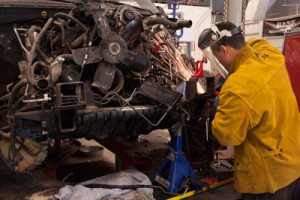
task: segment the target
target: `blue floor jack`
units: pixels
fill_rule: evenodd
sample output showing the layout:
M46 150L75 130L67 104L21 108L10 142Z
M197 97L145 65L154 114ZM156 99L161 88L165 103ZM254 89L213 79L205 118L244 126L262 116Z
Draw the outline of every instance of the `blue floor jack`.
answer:
M156 173L152 183L157 183L161 185L165 188L167 192L173 193L177 193L181 185L183 179L190 176L193 180L197 178L194 172L184 154L182 150L182 123L175 125L178 126L174 129L169 129L170 134L171 136L171 140L169 144L171 150L167 157L162 164Z

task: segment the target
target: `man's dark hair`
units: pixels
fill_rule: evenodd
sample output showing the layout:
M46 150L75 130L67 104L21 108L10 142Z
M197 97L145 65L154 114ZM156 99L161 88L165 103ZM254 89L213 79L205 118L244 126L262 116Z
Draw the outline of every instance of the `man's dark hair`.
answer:
M235 49L240 49L246 45L244 37L242 33L239 33L230 37L225 36L222 38L212 46L212 49L219 51L220 51L220 45L229 46ZM229 22L223 22L215 24L218 27L219 31L226 30L230 31L231 30L235 28L237 28L233 23Z

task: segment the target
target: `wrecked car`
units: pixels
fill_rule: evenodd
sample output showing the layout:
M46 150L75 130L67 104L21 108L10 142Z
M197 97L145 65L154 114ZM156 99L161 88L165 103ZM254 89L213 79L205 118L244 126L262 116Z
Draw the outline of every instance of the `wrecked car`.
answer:
M168 129L175 123L183 119L182 115L195 116L195 123L190 123L190 126L202 126L206 119L201 115L208 116L205 109L202 114L202 107L208 104L204 103L200 107L194 102L187 102L189 109L185 110L181 103L183 98L182 85L191 78L194 70L194 60L180 53L178 44L179 40L174 35L174 31L192 25L191 21L187 20L177 21L169 18L149 0L71 1L39 1L22 2L24 1L0 1L1 16L0 20L1 30L0 38L1 60L1 83L0 87L1 119L0 143L1 151L0 155L7 165L19 171L27 170L42 162L47 155L47 149L39 147L39 142L48 141L50 147L54 141L65 139L74 139L78 138L99 139L130 136L134 137L140 134L146 134L156 129ZM208 82L206 85L196 81L197 86L192 93L204 94L208 89ZM21 164L22 158L28 156L34 157L33 164ZM20 15L13 16L9 13L20 13Z

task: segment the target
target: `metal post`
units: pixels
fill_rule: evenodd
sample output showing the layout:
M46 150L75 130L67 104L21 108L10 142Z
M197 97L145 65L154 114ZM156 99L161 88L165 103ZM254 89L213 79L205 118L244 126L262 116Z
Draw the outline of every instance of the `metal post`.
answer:
M168 9L171 9L172 7L172 0L168 0Z
M179 5L177 8L177 4L178 0L175 0L171 1L173 0L168 0L168 9L173 9L173 18L175 19L177 17L176 14L176 9L179 9ZM180 35L177 35L179 39L180 38L183 36L183 27L180 31ZM176 32L173 34L176 35ZM172 6L173 4L173 8Z
M242 4L243 0L228 0L228 9L227 13L228 17L227 16L227 21L231 22L237 26L243 25L242 24Z
M176 18L176 3L174 1L173 6L173 18Z

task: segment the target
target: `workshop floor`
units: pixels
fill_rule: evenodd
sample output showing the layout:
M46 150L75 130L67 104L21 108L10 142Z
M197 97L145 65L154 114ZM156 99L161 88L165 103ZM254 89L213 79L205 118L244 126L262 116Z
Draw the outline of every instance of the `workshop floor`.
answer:
M60 166L57 175L61 180L55 180L47 177L43 172L44 168L40 167L29 174L15 174L6 167L2 161L0 161L0 200L21 200L25 199L30 200L46 200L49 195L54 194L63 186L67 183L75 183L112 173L116 171L115 166L115 155L106 149L105 148L102 154L97 157L84 157L77 155L71 157L60 163ZM144 156L152 156L154 165L153 170L146 173L152 178L166 154L167 152L167 144L169 137L168 133L165 131L159 130L161 131L155 131L147 136L143 135L139 137L139 143L135 145L135 151ZM233 188L233 183L227 184L211 190L185 199L192 200L200 199L203 200L236 200L240 198L240 194ZM159 200L172 198L158 190L154 190L154 197ZM96 142L92 141L80 140L82 145L98 145Z

